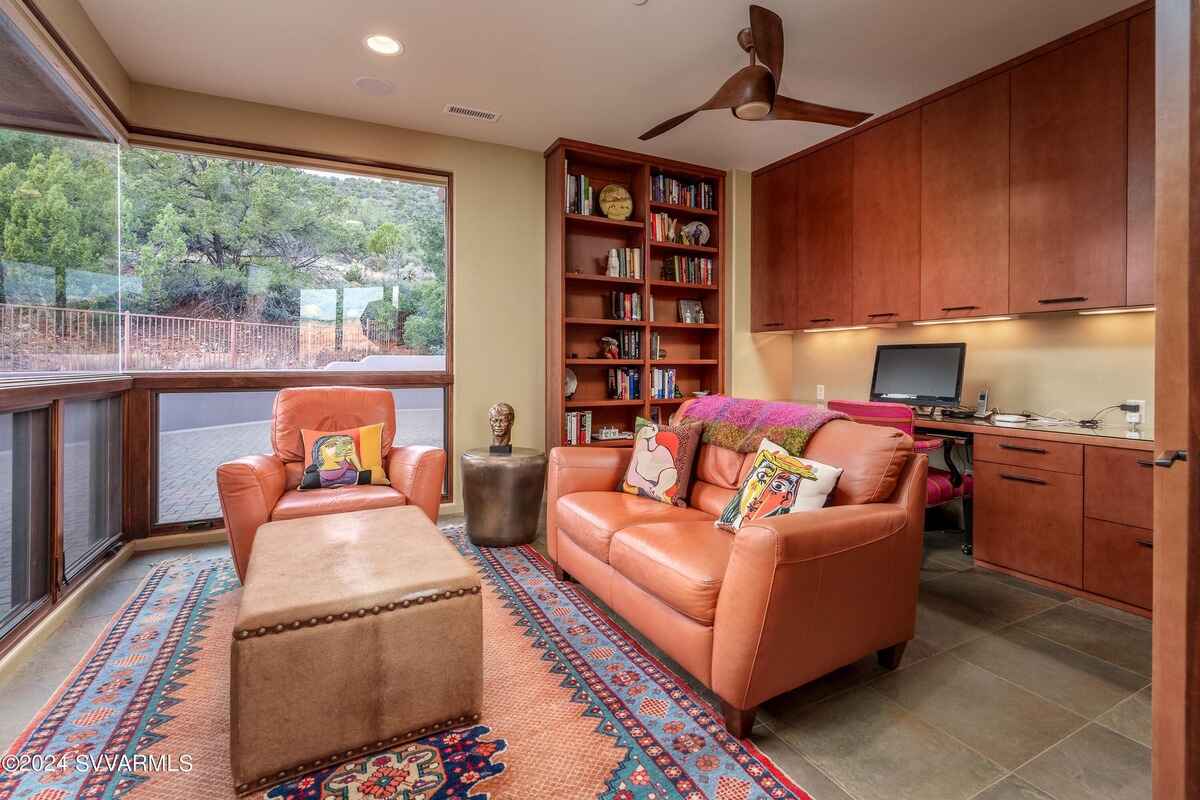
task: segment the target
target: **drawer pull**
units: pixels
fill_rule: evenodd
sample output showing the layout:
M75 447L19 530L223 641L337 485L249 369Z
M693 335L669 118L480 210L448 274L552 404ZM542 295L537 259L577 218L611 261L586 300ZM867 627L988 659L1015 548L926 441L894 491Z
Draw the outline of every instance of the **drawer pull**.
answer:
M784 324L781 322L767 322L763 323L763 327L780 327Z
M832 322L834 318L824 317L822 318L816 318L810 319L810 323L819 323Z
M1137 459L1136 463L1139 466L1147 468L1152 468L1154 465L1154 461L1147 459Z
M1048 482L1042 479L1024 476L1014 475L1002 473L1000 477L1005 480L1028 483L1039 485L1048 485Z
M1136 544L1144 548L1153 549L1153 541L1149 539L1137 539Z
M1068 303L1083 302L1089 299L1085 296L1069 296L1071 297L1047 298L1039 299L1037 303L1047 305Z
M1177 461L1187 462L1187 452L1184 450L1174 450L1172 451L1165 451L1157 456L1153 461L1154 466L1166 468L1169 468Z
M1034 447L1023 446L1004 443L998 445L1000 449L1043 455L1049 453L1046 449Z
M977 310L979 307L975 305L963 305L961 306L942 307L941 310L946 312Z
M867 314L867 318L872 318L887 317L896 316L898 312L882 312L876 313Z

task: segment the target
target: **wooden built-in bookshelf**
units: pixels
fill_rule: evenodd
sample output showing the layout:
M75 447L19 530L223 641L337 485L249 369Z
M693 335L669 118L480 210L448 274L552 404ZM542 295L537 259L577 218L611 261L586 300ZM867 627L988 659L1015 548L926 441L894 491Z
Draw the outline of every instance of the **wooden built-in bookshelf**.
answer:
M725 334L724 173L719 170L561 138L546 151L546 320L546 448L566 445L566 412L591 411L593 436L591 446L631 446L631 440L597 440L599 428L608 425L632 432L636 417L665 419L695 391L723 392L725 371ZM704 222L711 235L705 246L653 239L653 216L666 213L681 226L692 221ZM712 208L655 200L652 193L656 175L694 186L707 185ZM632 197L633 210L629 220L610 220L599 211L599 190L612 182L625 187ZM711 282L687 283L664 278L664 267L675 257L711 260ZM640 397L633 399L609 397L608 370L631 369L640 376ZM595 192L591 214L575 208L568 212L567 174L586 177ZM637 251L640 257L641 277L606 275L608 252L613 249ZM617 338L632 331L641 349L637 357L599 358L601 336ZM611 292L638 294L642 320L612 319ZM674 369L680 397L652 398L652 372L657 368ZM679 300L696 301L704 311L704 324L679 321ZM571 399L565 397L564 376L569 367L576 374L579 386ZM666 356L657 359L651 349L651 341L658 341Z

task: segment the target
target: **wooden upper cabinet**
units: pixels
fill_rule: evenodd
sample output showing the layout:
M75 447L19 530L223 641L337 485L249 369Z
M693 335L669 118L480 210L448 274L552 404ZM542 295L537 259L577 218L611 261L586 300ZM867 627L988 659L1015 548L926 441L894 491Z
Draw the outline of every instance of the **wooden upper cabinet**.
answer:
M794 162L798 165L797 208L797 315L800 329L850 325L852 321L851 285L851 249L853 144L845 141L822 149Z
M1011 224L1010 311L1029 312L1124 305L1126 293L1126 164L1127 26L1119 23L1016 67L1011 73Z
M751 283L751 332L794 330L799 327L796 313L797 271L796 213L797 161L752 178Z
M922 108L921 171L921 310L922 320L1005 314L1009 309L1009 75L1004 73L932 103Z
M920 319L921 115L919 109L862 132L853 138L852 294L853 298L853 323L858 324L883 323Z
M1155 152L1155 33L1154 11L1148 11L1130 19L1129 26L1128 150L1128 227L1126 304L1132 306L1154 304L1154 174Z

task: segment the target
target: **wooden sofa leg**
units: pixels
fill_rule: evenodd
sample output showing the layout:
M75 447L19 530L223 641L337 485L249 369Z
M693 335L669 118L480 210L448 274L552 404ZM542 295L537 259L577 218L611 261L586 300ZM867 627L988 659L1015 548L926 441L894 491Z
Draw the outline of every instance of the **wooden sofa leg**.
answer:
M739 709L722 700L721 705L726 727L729 733L740 739L748 738L754 725L757 707L746 709Z
M554 573L557 580L565 582L576 582L574 578L568 573L564 571L560 564L556 562L554 564Z
M886 669L891 670L897 669L900 665L903 654L907 646L908 642L906 641L878 651L877 654L879 664Z

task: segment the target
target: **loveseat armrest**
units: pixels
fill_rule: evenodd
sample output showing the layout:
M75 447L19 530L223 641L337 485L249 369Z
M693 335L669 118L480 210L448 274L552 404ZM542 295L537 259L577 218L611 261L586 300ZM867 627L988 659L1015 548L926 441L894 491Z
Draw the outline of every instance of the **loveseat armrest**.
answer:
M913 638L921 556L927 456L920 454L908 458L890 502L830 507L749 523L736 533L717 604L714 626L712 688L722 699L739 709L750 709L765 700L869 654Z
M386 470L392 488L405 495L409 504L419 507L432 522L436 523L439 515L447 458L444 450L436 447L415 445L393 446L388 456Z
M556 508L558 498L571 493L589 491L617 491L618 484L624 475L632 455L632 448L574 447L554 447L550 453L547 472L547 523L546 528L548 553L552 561L557 559L557 538L558 528Z
M239 579L244 580L255 534L259 526L269 521L272 511L285 490L286 478L284 463L272 455L251 455L222 464L217 469L218 493L228 539Z

